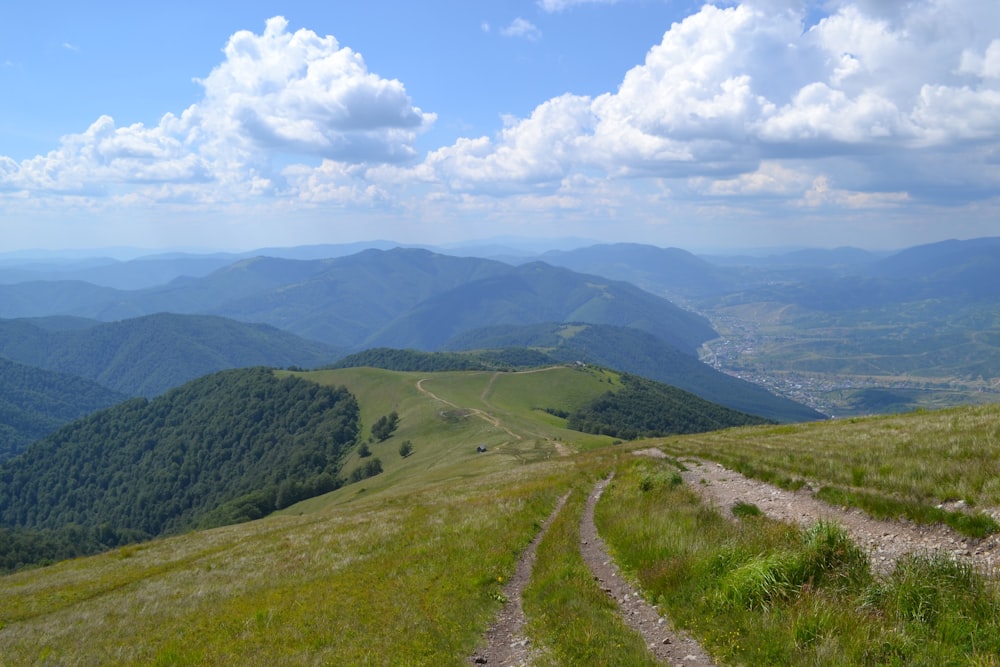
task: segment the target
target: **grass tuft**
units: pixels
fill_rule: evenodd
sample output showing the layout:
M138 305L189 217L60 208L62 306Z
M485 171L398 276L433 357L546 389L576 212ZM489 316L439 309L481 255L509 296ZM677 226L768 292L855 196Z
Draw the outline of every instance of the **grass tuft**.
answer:
M737 501L733 506L731 511L733 515L739 518L747 518L764 516L762 510L755 504L742 501Z

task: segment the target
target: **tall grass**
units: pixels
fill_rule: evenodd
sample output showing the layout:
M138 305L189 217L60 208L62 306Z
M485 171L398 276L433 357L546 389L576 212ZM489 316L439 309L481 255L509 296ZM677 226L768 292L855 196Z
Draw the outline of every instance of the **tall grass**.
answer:
M597 506L598 527L621 564L679 625L687 629L724 662L751 665L799 664L822 665L865 664L929 665L990 664L1000 649L1000 599L994 586L968 567L937 558L915 556L900 563L895 572L884 581L872 577L866 554L850 541L840 527L822 522L805 530L752 515L735 522L704 506L690 489L664 483L651 488L643 483L669 466L660 461L640 460L623 464Z

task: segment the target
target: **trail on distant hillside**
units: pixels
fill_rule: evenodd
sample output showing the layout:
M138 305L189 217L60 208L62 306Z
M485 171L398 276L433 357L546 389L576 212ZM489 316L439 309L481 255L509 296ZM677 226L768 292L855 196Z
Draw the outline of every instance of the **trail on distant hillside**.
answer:
M832 506L815 498L808 489L791 492L744 476L713 462L685 459L688 470L681 473L686 483L728 516L732 516L732 507L738 502L754 504L770 518L808 526L821 519L833 521L841 525L861 547L869 551L873 572L884 575L890 573L900 558L908 554L942 553L954 559L969 562L986 575L1000 575L1000 534L981 539L965 537L943 524L922 525L907 521L889 521L874 519L860 510ZM666 456L660 450L652 448L635 452L636 454L660 457Z
M657 608L646 601L620 574L597 531L594 521L594 508L611 477L598 482L587 501L580 524L581 553L586 563L604 591L616 600L624 621L642 636L648 648L655 658L665 664L697 667L714 664L710 657L697 642L681 632L672 628L668 620L661 616Z
M416 388L425 395L450 407L461 410L465 410L473 414L487 422L493 426L502 429L512 438L520 441L523 437L513 432L502 424L500 420L491 414L480 409L461 406L440 397L424 387L423 383L427 378L422 378L416 382Z
M505 425L500 419L489 412L476 408L461 406L440 397L424 387L423 382L428 378L422 378L415 383L418 391L427 396L450 407L460 410L464 410L482 419L493 426L502 430L513 440L522 441L525 437L515 432ZM531 435L535 435L552 445L560 456L566 456L573 452L564 444L541 435L528 433ZM481 394L480 398L484 404L489 405L486 398L499 373L494 373ZM518 373L534 373L552 370L559 367L545 368L522 371Z
M521 556L514 574L504 586L503 593L507 602L498 614L496 620L484 637L486 647L476 652L470 659L470 663L504 667L525 666L530 664L530 652L528 639L524 635L525 618L522 605L522 594L530 580L536 558L537 547L568 498L568 493L559 499L554 510L542 524L541 529Z

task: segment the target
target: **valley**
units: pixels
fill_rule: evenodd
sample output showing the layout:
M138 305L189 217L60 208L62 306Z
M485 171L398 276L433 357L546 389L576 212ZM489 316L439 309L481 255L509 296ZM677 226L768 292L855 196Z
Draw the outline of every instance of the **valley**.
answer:
M850 327L816 324L776 307L710 313L710 318L721 337L703 344L699 358L716 369L743 379L831 416L845 416L905 411L916 407L937 408L955 405L991 403L1000 400L1000 378L985 375L981 372L996 368L997 348L975 331L956 332L949 340L942 337L924 343L922 353L910 347L917 345L897 325ZM898 341L896 350L887 351L886 339Z

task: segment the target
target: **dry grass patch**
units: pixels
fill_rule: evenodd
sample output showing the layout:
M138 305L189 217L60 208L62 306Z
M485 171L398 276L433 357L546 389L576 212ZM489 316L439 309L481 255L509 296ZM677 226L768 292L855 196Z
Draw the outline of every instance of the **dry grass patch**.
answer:
M4 664L262 664L457 664L460 656L469 655L500 604L494 596L514 568L518 556L564 490L571 467L541 466L405 495L362 498L347 507L333 507L303 516L286 516L179 537L5 577L0 588L0 643L4 648Z

